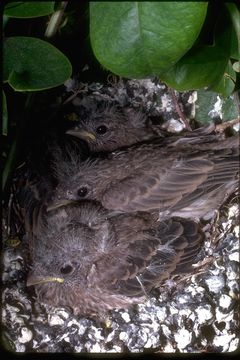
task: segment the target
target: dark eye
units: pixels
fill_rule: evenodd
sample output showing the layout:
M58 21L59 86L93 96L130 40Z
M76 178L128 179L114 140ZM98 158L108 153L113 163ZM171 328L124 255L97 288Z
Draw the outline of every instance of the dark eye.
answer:
M96 132L99 134L105 134L108 130L108 128L104 125L102 125L100 126L96 129Z
M87 195L88 191L87 187L82 187L77 191L77 195L81 198L83 198Z
M73 267L72 266L68 264L69 265L66 265L62 267L61 266L60 272L63 274L69 274L73 271Z

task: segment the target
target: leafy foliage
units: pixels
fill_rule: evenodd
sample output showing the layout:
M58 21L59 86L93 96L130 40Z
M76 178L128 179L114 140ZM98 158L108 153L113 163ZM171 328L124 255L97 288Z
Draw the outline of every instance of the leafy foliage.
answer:
M207 3L159 2L90 2L90 33L92 46L96 57L104 67L121 76L132 78L141 78L158 75L176 63L191 47L199 34L206 15Z
M60 51L50 44L45 41L36 38L15 36L13 37L7 38L4 44L4 68L3 79L11 85L15 91L31 91L42 90L60 85L69 78L70 78L72 69L69 60Z
M30 2L24 1L26 2L11 2L5 5L4 14L9 17L16 18L30 18L48 15L54 12L54 2L45 1L41 2Z
M217 10L211 14L211 22L215 22L212 43L207 45L198 37L201 30L206 32L204 21L207 14L207 2L124 2L120 4L116 2L90 2L90 33L93 50L96 57L103 66L118 75L130 78L143 78L156 75L170 86L180 91L195 89L208 88L219 92L226 96L230 95L235 85L236 78L235 71L232 65L232 59L236 58L237 53L239 60L240 42L240 32L239 28L240 18L239 12L235 4L227 4L222 8L220 3Z

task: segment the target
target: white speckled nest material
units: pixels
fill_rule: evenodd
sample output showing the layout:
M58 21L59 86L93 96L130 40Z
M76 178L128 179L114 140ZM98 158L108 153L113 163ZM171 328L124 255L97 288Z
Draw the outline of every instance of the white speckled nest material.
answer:
M33 291L26 287L26 279L28 268L26 261L24 242L17 247L4 246L3 263L4 267L3 278L3 292L2 313L3 335L6 348L16 352L57 352L114 353L131 352L136 353L149 351L154 352L179 352L183 353L202 352L231 352L236 350L239 345L239 336L238 332L239 320L237 301L239 294L239 244L238 240L239 232L237 199L233 199L230 203L224 206L217 221L209 227L209 235L199 258L200 261L193 274L175 281L169 279L145 304L137 305L129 310L111 311L109 324L102 325L88 319L74 316L70 309L60 308L51 308L37 303ZM132 91L132 103L137 107L139 103L149 108L165 113L165 122L170 124L174 121L182 125L171 113L166 86L149 81L137 81L133 80L128 82L128 86ZM117 96L123 100L126 95L126 89L119 87L116 94L107 95L112 97ZM153 95L155 96L159 90L163 99L160 107L153 102Z

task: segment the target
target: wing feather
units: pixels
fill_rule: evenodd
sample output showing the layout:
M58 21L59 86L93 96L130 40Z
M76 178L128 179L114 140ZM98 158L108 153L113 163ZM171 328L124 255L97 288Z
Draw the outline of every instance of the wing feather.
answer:
M161 168L156 165L156 167L152 166L149 171L143 170L142 172L138 171L134 177L126 178L107 189L107 190L103 196L102 202L103 206L109 209L122 211L124 212L147 211L155 209L162 211L177 204L181 200L184 195L192 192L207 179L209 173L213 168L213 164L211 161L199 158L173 163L168 169L169 170L163 172Z

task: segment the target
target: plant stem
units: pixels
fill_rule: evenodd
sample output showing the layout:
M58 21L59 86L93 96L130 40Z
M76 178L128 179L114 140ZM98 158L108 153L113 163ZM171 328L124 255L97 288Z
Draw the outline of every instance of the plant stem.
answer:
M16 148L16 140L15 140L12 145L9 153L8 156L5 167L4 168L2 178L2 190L4 190L7 182L7 180L11 171L12 170L15 158Z
M8 132L8 114L6 98L4 90L2 93L2 135L7 136Z
M53 37L56 33L58 29L60 24L61 24L65 9L68 3L67 1L62 1L60 4L60 5L59 9L52 14L49 22L44 35L47 38Z

